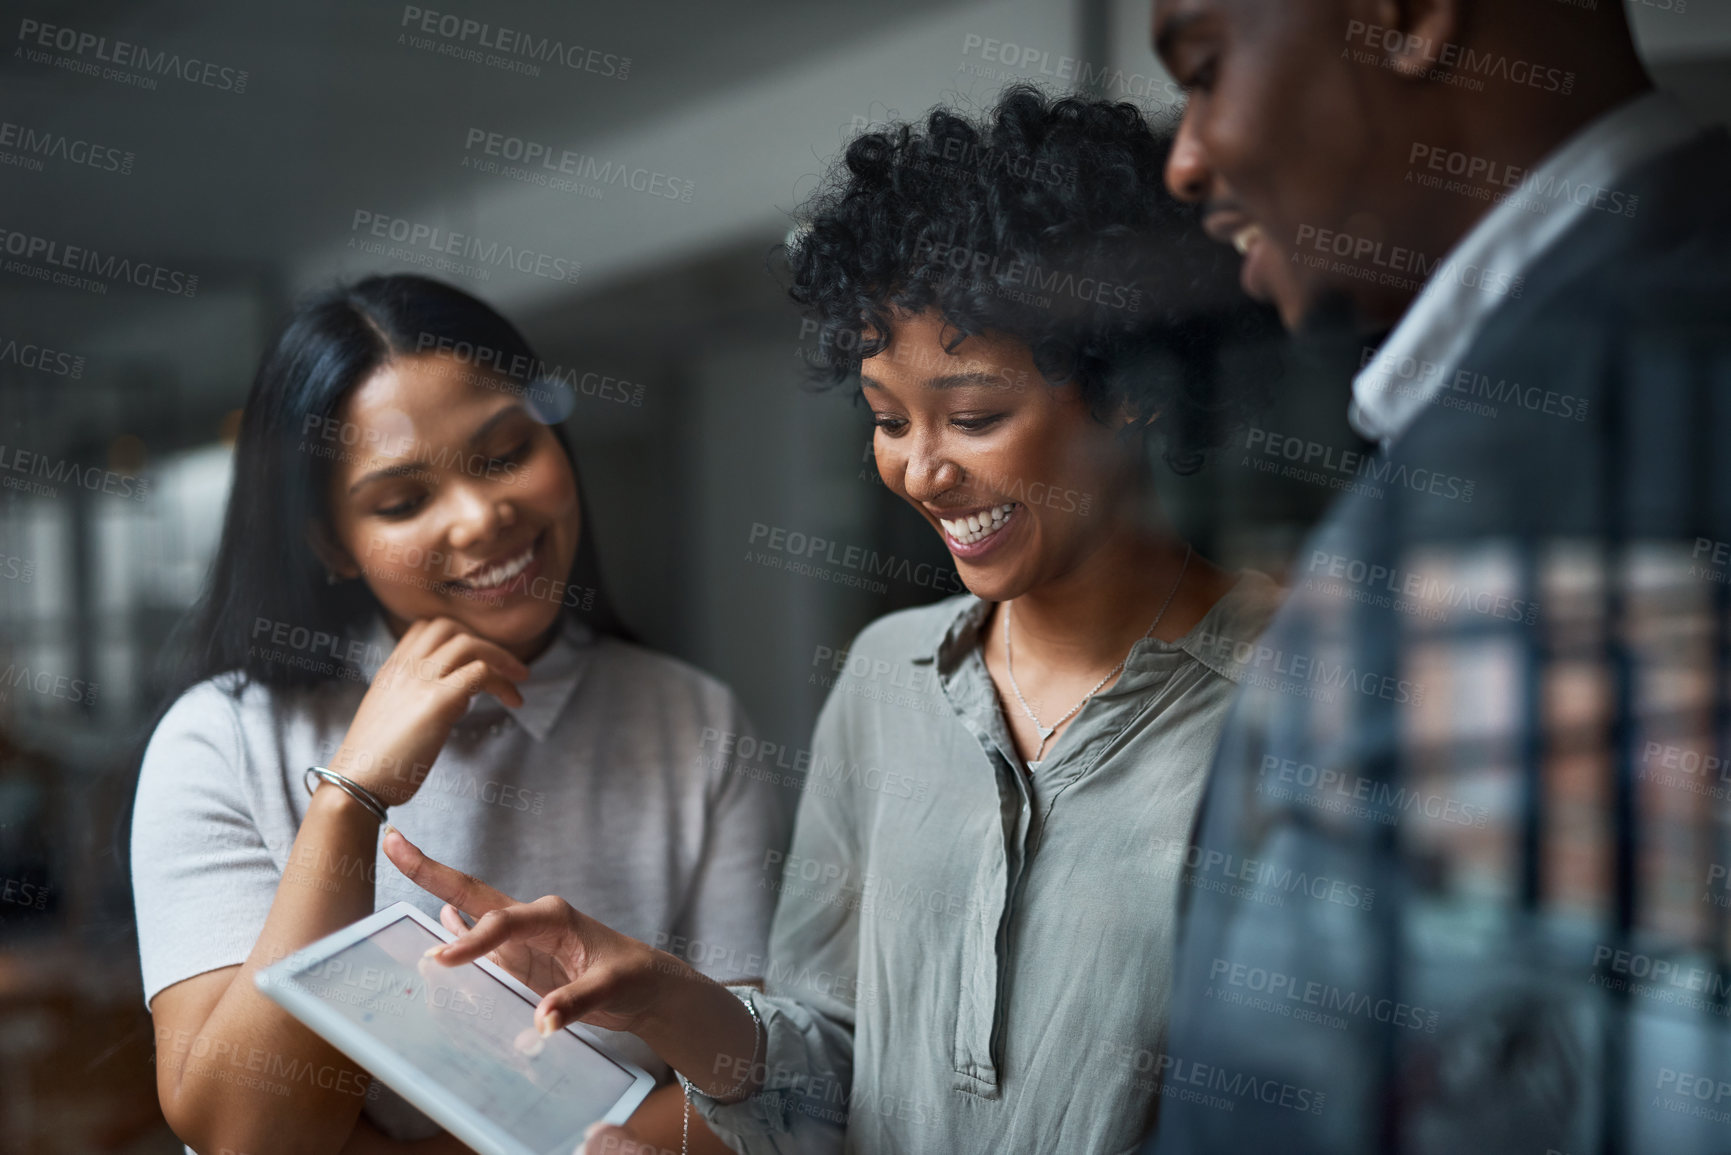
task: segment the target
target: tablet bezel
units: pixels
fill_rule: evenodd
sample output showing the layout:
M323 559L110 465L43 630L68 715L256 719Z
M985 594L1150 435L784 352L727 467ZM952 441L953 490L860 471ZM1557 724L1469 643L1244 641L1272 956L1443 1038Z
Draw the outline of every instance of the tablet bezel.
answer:
M566 1155L582 1141L582 1131L544 1151L535 1151L468 1106L451 1098L401 1054L294 981L294 976L407 917L446 942L456 937L415 905L399 901L308 946L254 975L256 988L481 1155ZM656 1086L654 1078L646 1071L613 1053L579 1023L565 1027L593 1050L632 1076L634 1081L602 1117L606 1123L623 1124ZM535 1007L542 997L484 957L466 965L477 966Z

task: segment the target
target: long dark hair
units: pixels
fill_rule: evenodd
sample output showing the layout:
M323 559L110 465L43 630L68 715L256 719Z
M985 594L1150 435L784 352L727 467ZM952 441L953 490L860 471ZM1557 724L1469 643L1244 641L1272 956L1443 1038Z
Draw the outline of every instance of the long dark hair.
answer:
M415 274L371 277L319 293L294 311L260 364L244 409L236 447L234 477L220 543L206 590L176 633L168 673L174 697L197 682L235 670L243 685L254 682L275 688L309 687L333 681L333 665L347 664L348 642L364 635L380 606L363 579L329 584L325 566L309 541L308 527L329 525L326 504L332 469L330 457L303 448L333 416L347 394L395 356L448 351L531 398L531 407L547 423L577 474L576 460L563 429L532 401L553 393L536 385L536 369L542 364L517 328L487 304L446 283ZM580 535L568 586L579 595L562 599L567 612L598 632L628 638L603 585L585 493L579 477ZM255 641L261 621L342 640L305 655L317 660L285 662Z

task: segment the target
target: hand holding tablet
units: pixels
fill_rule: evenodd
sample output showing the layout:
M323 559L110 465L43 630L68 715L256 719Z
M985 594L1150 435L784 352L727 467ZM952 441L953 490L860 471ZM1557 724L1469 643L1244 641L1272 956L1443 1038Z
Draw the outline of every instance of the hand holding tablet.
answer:
M577 1029L543 1032L534 1023L535 994L488 961L446 968L428 958L428 948L444 943L448 934L418 909L399 902L300 951L255 976L260 990L482 1155L569 1155L594 1122L623 1123L653 1088L650 1074L605 1052L597 1037Z
M427 951L428 962L457 968L484 958L508 970L542 998L534 1011L534 1024L541 1035L550 1037L570 1023L633 1033L698 1090L727 1102L753 1094L763 1073L758 1061L768 1040L755 1007L686 963L584 915L562 899L550 896L530 903L521 903L468 875L426 857L395 829L388 829L381 847L400 872L446 904L439 917L454 941ZM624 1134L611 1127L597 1137L620 1139ZM466 928L458 910L476 917L475 926Z

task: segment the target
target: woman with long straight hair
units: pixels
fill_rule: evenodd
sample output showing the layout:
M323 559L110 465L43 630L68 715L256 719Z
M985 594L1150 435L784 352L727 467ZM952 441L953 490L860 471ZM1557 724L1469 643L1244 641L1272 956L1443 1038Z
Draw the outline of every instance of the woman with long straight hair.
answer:
M189 656L178 696L157 725L142 761L132 832L132 865L146 999L154 1016L160 1104L174 1131L200 1152L460 1151L459 1144L254 989L256 971L395 900L439 909L380 854L383 814L452 863L525 889L568 895L651 942L701 945L701 957L722 980L759 979L773 896L756 885L765 854L784 846L792 808L785 791L740 774L721 756L749 726L730 690L691 667L630 642L608 603L572 450L557 422L569 397L506 318L470 295L423 276L374 277L324 293L294 312L261 365L244 409L224 530L209 586L183 634ZM641 1132L676 1140L681 1128L678 1088L657 1091L635 1117ZM667 1073L646 1050L631 1056Z

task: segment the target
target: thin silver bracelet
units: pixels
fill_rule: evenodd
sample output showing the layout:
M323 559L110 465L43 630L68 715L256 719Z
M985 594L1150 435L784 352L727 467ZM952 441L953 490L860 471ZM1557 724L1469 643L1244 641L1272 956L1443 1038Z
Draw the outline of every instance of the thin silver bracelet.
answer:
M749 997L734 991L752 1019L754 1028L754 1048L752 1058L747 1070L738 1083L724 1095L710 1097L730 1100L748 1084L757 1065L761 1050L766 1040L760 1017ZM689 1126L691 1107L690 1099L691 1083L681 1072L674 1072L681 1085L684 1098L682 1110L682 1138L681 1155L689 1155Z
M341 789L377 819L381 826L388 822L385 805L376 795L344 775L325 767L311 766L304 772L303 783L311 795L319 788L309 780L314 776Z

